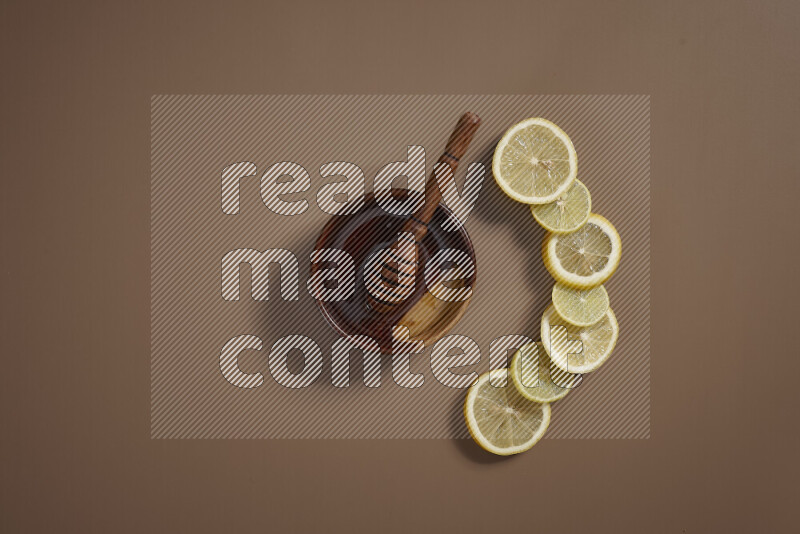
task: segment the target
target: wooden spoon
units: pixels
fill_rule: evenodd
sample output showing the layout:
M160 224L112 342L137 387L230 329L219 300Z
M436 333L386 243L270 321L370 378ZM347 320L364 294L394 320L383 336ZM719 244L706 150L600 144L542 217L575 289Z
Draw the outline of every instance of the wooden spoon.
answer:
M370 266L366 279L368 294L368 303L373 310L384 313L395 308L413 291L418 267L419 247L428 230L428 226L442 198L442 191L437 181L437 173L433 171L425 184L425 202L403 225L399 237L383 257L383 261ZM449 176L450 181L454 178L457 168L481 122L480 117L468 111L459 120L446 145L445 151L436 162L450 165L452 171Z

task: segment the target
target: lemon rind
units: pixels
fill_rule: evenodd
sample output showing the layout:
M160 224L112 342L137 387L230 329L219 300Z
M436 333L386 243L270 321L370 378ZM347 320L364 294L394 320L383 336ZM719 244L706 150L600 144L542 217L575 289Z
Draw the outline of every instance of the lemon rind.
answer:
M555 200L569 188L576 179L578 167L577 154L570 138L559 126L544 118L530 118L520 122L509 128L498 143L493 154L492 171L497 184L505 194L514 200L527 204L546 204ZM546 197L526 197L517 193L511 189L500 179L499 156L511 138L516 132L533 124L544 126L548 128L565 143L569 155L571 172L564 184L554 193Z
M527 451L540 441L549 426L551 415L551 410L549 404L545 403L539 403L542 407L542 423L537 430L533 437L527 442L521 445L506 448L498 447L492 444L482 435L478 429L478 425L469 409L470 405L473 405L477 392L482 384L491 378L492 374L506 373L507 369L498 369L482 374L471 386L466 395L464 405L464 412L467 429L474 441L482 448L488 452L502 456L508 456ZM505 387L514 387L508 385Z
M553 313L557 313L553 304L551 304L542 315L540 331L543 346L551 360L559 369L567 373L576 374L586 374L595 371L606 362L614 351L619 335L619 328L617 319L610 306L607 311L607 315L613 326L613 330L614 334L611 342L604 355L592 364L578 367L573 366L571 367L566 364L566 358L560 358L556 355L551 354L550 348L549 323L547 319L548 314ZM545 328L545 320L548 324L548 328Z
M558 315L566 322L577 327L588 327L593 325L602 320L610 306L610 299L607 291L602 284L591 289L602 289L606 296L606 310L599 317L596 321L585 323L578 322L570 319L562 312L556 304L555 292L558 286L558 283L553 286L551 294L551 301ZM576 289L572 287L565 286L569 289Z
M604 270L587 277L574 274L560 268L560 263L555 260L556 237L566 234L557 234L549 233L544 239L542 245L542 252L543 262L547 270L555 280L567 286L577 289L591 289L603 284L615 273L619 265L621 257L621 238L612 224L602 216L597 214L591 214L586 222L596 222L605 229L611 240L612 248L609 264Z
M564 392L559 395L549 398L537 397L529 392L529 388L527 388L521 383L521 379L519 376L519 365L518 361L521 356L521 350L518 350L512 358L509 368L509 375L518 393L523 397L531 401L542 404L548 404L562 399L572 390L568 388L562 388ZM545 356L549 359L549 355L545 352Z
M531 204L530 206L531 214L539 225L546 230L554 234L567 234L579 230L588 220L591 215L592 202L591 193L587 187L583 183L576 179L575 179L572 185L579 184L585 189L587 193L589 209L587 211L582 221L573 228L565 229L556 229L544 223L537 215L534 208L545 204Z

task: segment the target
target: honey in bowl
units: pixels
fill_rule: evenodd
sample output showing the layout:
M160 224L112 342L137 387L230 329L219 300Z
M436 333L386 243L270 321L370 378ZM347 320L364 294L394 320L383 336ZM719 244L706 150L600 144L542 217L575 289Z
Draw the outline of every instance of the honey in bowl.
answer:
M469 304L469 299L458 302L440 300L428 291L422 274L427 261L438 252L445 249L454 249L465 252L475 265L474 251L468 235L462 225L456 223L454 230L445 230L442 224L449 220L455 223L455 215L441 203L437 208L419 247L418 268L414 290L404 301L387 313L379 313L369 305L366 286L364 282L364 266L366 259L374 253L391 245L397 238L408 217L387 213L375 201L374 196L368 194L362 208L354 214L333 216L325 226L316 244L316 249L338 249L347 252L353 259L356 266L355 291L345 300L332 301L316 300L325 319L343 336L366 336L376 341L383 353L392 353L392 331L395 326L406 326L411 340L421 340L427 347L445 335L459 320ZM475 287L475 272L473 268L471 276L447 284L452 288L463 286ZM327 267L326 262L312 263L312 274Z

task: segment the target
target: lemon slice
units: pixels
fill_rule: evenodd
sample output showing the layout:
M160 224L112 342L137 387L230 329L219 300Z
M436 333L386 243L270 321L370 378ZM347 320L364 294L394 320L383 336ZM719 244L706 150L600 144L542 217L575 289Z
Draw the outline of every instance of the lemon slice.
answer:
M589 289L603 284L614 272L619 264L621 253L621 239L613 225L601 215L591 214L586 223L577 231L566 234L548 234L543 242L543 260L546 268L557 281L565 285L580 289Z
M547 204L531 205L531 211L533 216L539 224L547 230L554 233L568 233L577 230L586 223L591 211L591 196L587 188L579 180L575 180L571 187L554 201Z
M608 358L614 349L618 336L619 330L616 318L612 310L608 308L604 317L596 323L588 327L577 327L568 323L556 312L555 307L551 304L543 314L541 325L541 337L543 346L556 366L563 371L569 373L582 374L592 372L601 366Z
M497 388L491 385L490 381L501 382L507 369L498 369L481 375L470 388L466 396L464 408L467 427L474 440L484 449L494 454L506 456L526 451L539 441L548 427L551 413L549 405L532 402L520 395L513 385Z
M552 289L552 302L557 312L564 320L573 325L581 327L586 327L596 323L602 319L609 307L609 298L607 292L602 285L588 290L571 288L557 282Z
M551 365L551 361L540 342L524 345L513 357L509 368L509 372L513 383L520 395L532 401L542 403L549 403L562 399L573 389L578 386L582 379L581 375L566 373L560 369Z
M566 133L550 121L540 118L531 118L512 126L502 137L495 150L493 160L493 173L499 187L512 199L529 204L545 204L554 201L570 188L577 175L577 156L573 145Z

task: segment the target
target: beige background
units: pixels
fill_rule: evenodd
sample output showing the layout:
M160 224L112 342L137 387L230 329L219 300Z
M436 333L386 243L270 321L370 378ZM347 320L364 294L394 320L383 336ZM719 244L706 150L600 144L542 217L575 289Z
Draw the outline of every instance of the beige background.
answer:
M793 519L798 446L795 344L787 335L795 329L797 288L779 280L796 272L796 240L799 5L795 2L479 2L367 4L241 2L176 4L161 1L130 4L4 2L0 14L2 47L3 274L2 489L0 528L3 532L280 531L437 531L502 529L573 532L787 532ZM652 430L650 440L548 440L528 454L507 460L488 458L466 440L386 441L162 441L149 439L149 156L149 95L161 93L420 93L651 94L652 131Z

